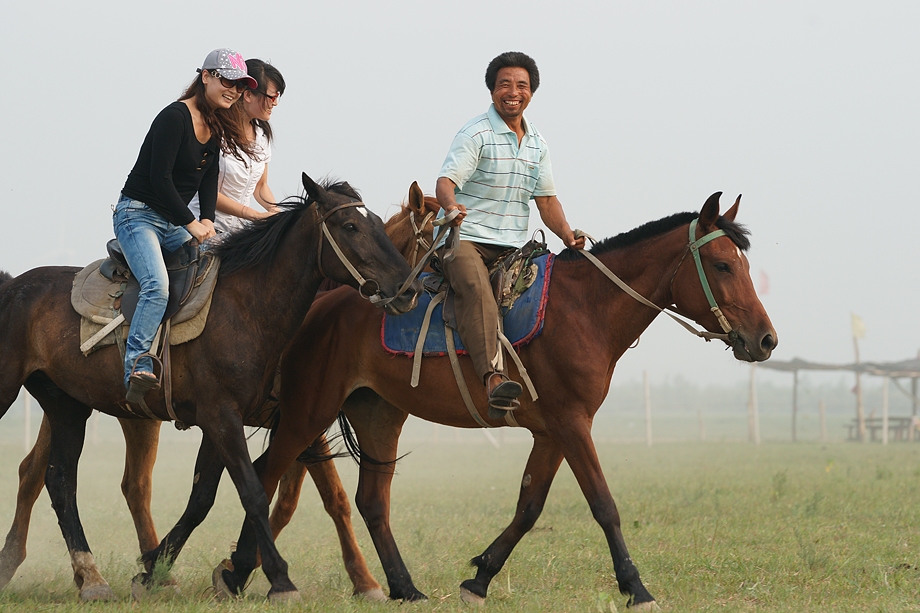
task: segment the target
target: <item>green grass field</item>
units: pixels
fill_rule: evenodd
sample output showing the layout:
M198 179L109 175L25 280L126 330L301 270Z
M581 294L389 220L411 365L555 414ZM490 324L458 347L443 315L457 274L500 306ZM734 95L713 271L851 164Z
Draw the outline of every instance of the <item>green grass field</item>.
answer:
M649 447L639 443L603 442L597 448L622 517L625 538L644 581L666 611L920 611L920 444L797 443L669 442ZM431 598L419 610L466 611L458 596L459 582L474 575L467 561L482 551L510 520L529 443L520 433L509 433L498 450L476 432L417 429L402 447L412 453L401 462L394 484L392 518L394 532L417 586ZM241 611L274 609L263 599L269 584L258 572L245 600L228 605L209 602L210 571L227 553L243 517L234 489L225 477L213 513L192 538L173 571L183 590L179 596L160 592L139 605L130 601L130 578L138 571L133 526L119 490L124 450L113 419L102 418L96 444L88 442L81 465L79 496L81 516L100 568L121 600L115 603L90 605L93 611ZM486 608L492 611L625 611L625 599L617 593L609 551L569 470L563 464L540 520L492 583ZM398 605L353 602L332 526L309 485L293 522L278 542L304 599L297 611L383 611ZM0 598L1 611L84 611L71 580L69 560L46 494L36 506L27 560ZM154 516L162 535L179 516L189 490L197 434L174 432L166 425L155 477ZM4 534L11 520L22 442L0 442L0 529ZM356 516L359 539L377 580L385 581L366 530ZM350 491L354 491L356 468L344 459L337 464Z

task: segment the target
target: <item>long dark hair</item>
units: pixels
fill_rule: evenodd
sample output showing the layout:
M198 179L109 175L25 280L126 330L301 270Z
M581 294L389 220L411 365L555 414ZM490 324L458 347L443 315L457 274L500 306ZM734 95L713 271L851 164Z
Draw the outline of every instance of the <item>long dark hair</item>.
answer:
M236 158L245 163L250 158L254 157L253 143L248 140L245 133L245 125L236 109L213 108L207 99L205 86L202 79L201 70L179 99L181 101L193 99L204 121L212 133L218 135L221 151Z
M273 104L269 99L265 97L269 83L274 84L279 95L283 94L286 86L284 79L279 70L270 64L258 59L248 59L246 62L248 74L257 81L258 87L255 91L262 94L262 105ZM253 119L252 124L262 129L268 141L271 142L273 137L272 130L269 122L258 119Z

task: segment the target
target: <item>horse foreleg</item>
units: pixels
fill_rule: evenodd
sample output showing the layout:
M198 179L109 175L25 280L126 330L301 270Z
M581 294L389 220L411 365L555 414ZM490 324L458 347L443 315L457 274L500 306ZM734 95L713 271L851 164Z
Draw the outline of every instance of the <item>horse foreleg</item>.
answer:
M563 455L558 445L547 436L534 434L534 444L525 468L515 514L510 524L502 533L482 554L471 560L471 564L477 568L476 578L464 581L461 585L461 599L465 602L480 604L484 602L490 582L501 569L517 544L534 525L542 511L551 485L561 463Z
M615 574L620 592L629 598L627 606L641 610L657 610L657 603L642 583L638 572L629 554L622 534L619 514L602 471L590 433L590 427L580 428L569 428L554 429L554 436L562 447L565 458L587 500L593 516L603 529L611 552Z
M71 558L75 582L80 591L81 600L113 600L115 596L108 584L98 571L79 518L76 497L78 463L84 443L86 422L92 410L70 398L55 398L44 389L40 391L29 388L30 393L39 400L49 420L51 432L48 466L45 477L45 483ZM56 390L55 396L61 392Z
M164 580L156 577L155 568L162 565L168 570L176 559L193 531L205 519L213 505L224 466L217 454L209 436L205 434L202 438L195 467L192 490L185 510L176 524L159 544L143 553L141 559L146 571L134 577L134 585L140 584L148 587L157 582L170 583L168 579ZM133 589L136 598L140 594Z
M161 422L151 420L127 419L119 418L119 422L122 428L126 444L125 470L122 478L121 488L134 522L141 553L155 548L159 542L150 509L152 490L152 474L156 458Z
M389 598L410 601L424 600L428 597L417 589L397 547L389 522L390 498L390 489L397 456L398 440L403 425L408 415L376 395L372 398L352 395L345 404L346 414L355 431L362 453L356 504L367 526L386 575L390 591Z
M13 524L6 538L4 546L0 553L0 589L4 588L10 581L18 568L26 558L27 552L26 545L32 509L44 486L44 477L47 469L50 445L50 427L47 417L43 417L35 445L19 466L19 486Z
M288 576L288 567L275 546L269 521L269 500L281 475L294 459L289 457L281 470L274 474L275 484L268 493L260 480L250 459L242 422L238 414L222 411L220 420L202 420L200 425L205 434L210 437L217 455L226 467L237 490L246 515L244 527L238 542L238 547L232 558L236 565L241 548L247 551L240 556L246 561L244 573L248 576L261 558L264 573L272 585L267 597L273 600L282 600L300 598L297 589ZM219 574L230 590L239 593L245 583L236 581L236 571L220 568ZM245 543L253 543L251 547Z
M357 542L351 519L351 509L348 497L332 459L317 463L312 463L307 467L322 500L326 511L334 522L339 539L345 568L353 584L353 595L364 599L376 601L386 600L380 585L371 574L367 566L366 560ZM329 455L330 451L326 438L323 436L311 445L310 451L323 455ZM282 479L276 511L285 494L285 479L295 468L304 466L299 462L295 462ZM299 480L303 480L302 472Z

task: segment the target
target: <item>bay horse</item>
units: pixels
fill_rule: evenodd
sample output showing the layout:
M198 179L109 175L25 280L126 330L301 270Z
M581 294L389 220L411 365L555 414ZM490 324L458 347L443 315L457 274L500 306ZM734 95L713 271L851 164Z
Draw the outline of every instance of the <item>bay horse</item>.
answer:
M346 569L353 583L355 595L371 600L387 599L371 574L356 540L351 522L351 510L347 495L332 462L294 463L283 479L284 494L276 501L270 517L270 525L275 536L286 526L297 507L300 490L305 474L309 471L338 533ZM150 510L153 472L162 421L118 417L126 442L125 467L121 487L134 522L141 553L144 558L146 571L150 573L156 557L155 551L160 543ZM44 415L34 446L19 467L20 480L14 519L0 553L0 590L6 586L26 557L26 545L31 512L43 487L50 449L50 426L48 418ZM425 197L416 182L409 189L409 196L398 212L386 221L384 230L396 248L411 265L415 266L432 240L432 218L440 208L433 197ZM248 426L264 426L275 403L269 400L261 411L246 415L243 422ZM309 455L322 457L330 453L324 434L314 443ZM0 271L0 292L3 282L13 278L7 273ZM173 547L169 553L174 555L179 552ZM330 282L326 278L320 288Z
M366 210L357 193L346 182L317 184L304 173L301 179L307 196L282 203L282 212L254 224L213 248L222 263L209 314L211 321L199 338L173 348L173 410L180 421L203 429L200 457L217 458L228 469L246 512L246 523L255 529L271 589L268 597L281 600L300 596L287 574L287 565L275 547L269 523L267 499L249 457L243 426L248 416L260 411L271 391L281 353L310 306L324 277L361 289L360 295L397 314L413 308L419 286L415 282L406 294L396 295L410 268L385 234L380 218ZM0 287L0 418L7 412L23 385L42 407L49 432L45 482L71 558L76 583L84 600L112 599L114 595L98 570L82 529L76 504L77 466L84 440L86 420L93 408L116 417L131 419L139 417L126 405L119 351L113 345L84 357L79 350L79 316L70 305L71 282L79 267L42 267L25 272ZM150 399L149 407L159 420L170 419L163 398ZM374 295L365 295L365 276L373 283ZM332 250L337 243L341 256Z
M353 428L362 452L356 504L367 525L386 574L391 598L410 600L427 598L415 587L389 526L390 490L400 431L409 414L440 424L466 428L480 427L460 398L447 356L424 358L418 388L409 387L412 360L390 356L381 345L381 315L348 289L339 289L318 297L282 360L278 426L266 452L255 463L269 498L296 457L343 412ZM519 351L521 361L538 387L539 401L524 395L513 419L532 432L534 444L524 471L516 511L510 525L472 562L477 576L461 583L462 600L483 603L490 583L525 533L531 529L542 511L553 478L565 458L608 542L619 590L628 597L628 606L648 610L657 608L628 552L617 509L600 466L591 435L592 420L607 393L616 362L660 312L641 304L615 286L580 253L566 250L555 259L542 333ZM775 330L753 287L745 251L749 246L748 230L734 222L740 199L721 217L717 192L695 213L675 214L596 244L590 252L630 286L657 305L670 308L714 333L721 328L706 296L706 285L735 332L724 339L739 361L766 361L777 342ZM230 562L215 570L215 587L239 594L259 560L260 544L251 526L245 524ZM461 368L477 408L488 406L485 393L467 357L461 357ZM493 426L505 425L483 413L480 417ZM699 253L698 271L689 254L695 250Z

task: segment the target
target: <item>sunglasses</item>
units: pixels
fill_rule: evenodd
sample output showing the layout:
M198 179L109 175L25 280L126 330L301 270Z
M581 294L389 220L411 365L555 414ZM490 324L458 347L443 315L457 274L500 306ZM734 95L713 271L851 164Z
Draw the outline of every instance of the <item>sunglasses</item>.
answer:
M254 90L258 93L269 100L273 103L276 103L279 99L281 95L280 91L274 95L268 95L267 93L260 90Z
M224 88L231 89L235 88L237 92L243 92L249 89L247 83L243 80L231 80L224 77L217 70L209 71L212 75L219 78L221 84Z

